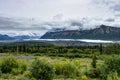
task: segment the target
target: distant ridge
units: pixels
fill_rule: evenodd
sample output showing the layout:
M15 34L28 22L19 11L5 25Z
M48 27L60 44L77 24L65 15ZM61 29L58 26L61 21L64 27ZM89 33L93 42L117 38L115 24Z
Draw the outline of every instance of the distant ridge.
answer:
M7 35L4 35L0 34L0 41L10 41L14 40L17 41L15 40L20 41L28 39L37 39L35 38L39 39L39 36L35 36L23 35L11 37Z
M94 39L109 40L120 40L120 28L116 27L108 26L104 25L100 25L99 27L94 29L88 30L66 30L55 32L48 32L44 34L41 38L42 39Z
M0 40L13 40L14 38L7 35L1 35L0 33Z

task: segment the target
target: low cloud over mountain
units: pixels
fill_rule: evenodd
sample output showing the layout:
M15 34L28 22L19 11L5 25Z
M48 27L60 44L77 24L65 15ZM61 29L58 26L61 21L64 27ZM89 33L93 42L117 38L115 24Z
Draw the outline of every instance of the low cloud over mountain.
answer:
M102 24L110 26L120 27L119 19L110 18L106 19L99 19L95 18L89 19L91 18L74 19L65 19L67 20L56 19L58 20L54 19L50 21L41 21L33 19L28 19L14 18L4 17L0 17L0 34L7 34L11 36L24 35L30 35L34 36L34 34L36 34L35 37L36 35L39 36L43 35L45 32L52 31L57 29L72 30L84 30L88 29L87 30L95 28Z
M21 35L25 34L29 35L34 33L40 36L41 35L42 35L46 32L56 29L76 30L83 29L92 29L102 24L110 26L120 27L120 4L119 6L120 0L0 0L0 33L3 34L8 34L11 36Z

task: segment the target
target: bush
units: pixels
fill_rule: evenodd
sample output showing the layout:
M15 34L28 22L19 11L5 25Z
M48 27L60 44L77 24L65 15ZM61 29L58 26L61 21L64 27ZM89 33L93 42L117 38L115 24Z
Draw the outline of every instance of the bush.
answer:
M86 75L91 78L100 78L100 80L107 80L108 72L107 66L105 65L102 66L98 68L95 68L91 69L86 72Z
M31 72L29 71L25 71L23 75L26 77L31 77Z
M111 73L117 72L119 76L120 74L120 57L118 56L113 56L111 57L106 59L104 65L103 65L99 68L95 68L88 71L87 71L86 75L92 78L100 78L102 80L107 80L108 77L110 79L111 77L110 75L109 77L107 76L111 74L114 75L114 74ZM113 78L112 80L114 80ZM114 77L115 77L116 76L114 76Z
M90 70L86 72L86 75L90 77L91 78L100 78L100 73L101 75L100 70L101 69L93 68L95 69L90 69Z
M31 70L30 70L32 74L32 76L38 79L43 80L52 80L54 76L54 69L52 65L44 60L40 60L36 59L37 60L33 61L31 68Z
M55 70L55 74L58 75L62 75L68 78L70 77L79 76L80 74L80 70L78 64L78 62L76 61L72 62L66 61L59 61L61 62L57 62L54 64ZM80 65L80 64L79 63L79 65Z
M119 80L119 78L117 72L112 72L108 75L107 80Z
M21 70L20 72L20 69L16 68L13 68L11 72L13 75L17 75L20 74Z
M3 74L2 73L1 78L8 79L9 79L10 75L11 74Z
M82 80L88 80L87 76L85 74L83 77L82 75Z
M12 57L6 57L8 58L4 58L2 61L1 65L1 69L2 73L10 73L11 72L13 68L18 68L18 63L16 59Z
M66 77L73 77L75 72L76 72L76 67L73 65L69 63L65 64L64 63L63 71L63 75Z
M16 80L31 80L29 78L25 77L21 77Z
M96 68L97 59L96 55L94 55L92 61L91 65L92 65L93 68Z
M2 72L0 68L0 77L2 74Z
M89 74L91 78L92 77L96 78L96 77L101 79L102 80L107 80L108 77L110 79L108 80L112 79L113 80L118 80L113 78L117 75L114 74L115 72L119 74L120 76L120 66L119 68L120 62L120 57L118 56L114 56L109 58L108 57L105 61L105 64L103 65L99 68L96 68L98 69L94 71L94 70L90 72L92 73ZM93 74L94 73L95 75L97 72L97 76L90 75ZM112 76L110 75L114 75L114 77ZM117 78L117 77L116 76L116 78Z
M113 54L120 54L120 45L118 44L114 44L112 45L106 46L103 51L105 55L106 54L110 54L108 55Z
M100 72L100 79L103 80L107 80L107 77L109 73L109 71L106 65L102 65L104 66L101 66L99 70Z
M114 72L117 71L117 72L120 76L120 57L118 56L114 56L110 58L108 58L105 62L105 63L107 66L108 71Z
M19 65L19 69L22 75L22 72L23 74L25 70L26 72L27 68L27 64L24 60L20 60L18 61Z
M37 80L37 79L33 77L29 80Z

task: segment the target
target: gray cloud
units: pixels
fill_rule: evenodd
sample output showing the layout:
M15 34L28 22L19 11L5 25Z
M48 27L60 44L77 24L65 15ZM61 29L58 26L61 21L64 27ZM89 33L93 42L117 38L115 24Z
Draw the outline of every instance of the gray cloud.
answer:
M16 34L21 33L26 33L33 32L41 35L50 30L54 29L58 29L58 30L62 28L63 29L89 29L94 28L99 25L103 24L108 25L115 26L119 27L120 25L120 4L119 6L120 0L0 0L0 15L1 13L0 22L0 32L10 32L11 34L16 33ZM7 15L9 17L6 17ZM3 17L4 15L5 17Z
M113 26L117 24L117 21L116 23L114 18L109 18L104 20L95 18L96 19L91 18L93 19L86 18L78 19L70 19L63 21L59 20L61 21L57 20L52 21L38 22L32 21L32 22L31 24L31 20L27 19L28 20L21 19L17 19L2 17L0 17L0 31L4 31L4 29L7 33L7 31L9 32L13 31L14 32L23 32L21 33L29 32L33 32L39 34L37 35L41 35L48 31L55 30L73 30L88 29L92 29L97 27L97 26L102 24L111 25ZM117 26L119 26L118 24Z
M116 11L120 11L120 4L117 4L113 6L111 7ZM120 2L119 1L119 3L120 3Z
M98 5L103 6L104 4L104 7L108 7L108 8L113 10L114 11L120 11L120 0L93 0L94 3Z
M33 24L29 23L28 22L30 21L26 22L21 21L23 22L19 22L19 19L18 21L11 18L4 17L0 17L0 30L9 30L7 31L11 30L20 31L24 31L28 30L26 31L35 30L47 30L46 26L45 28L44 25L42 25L35 23L31 23Z
M114 22L116 20L112 18L109 18L104 21L110 22Z

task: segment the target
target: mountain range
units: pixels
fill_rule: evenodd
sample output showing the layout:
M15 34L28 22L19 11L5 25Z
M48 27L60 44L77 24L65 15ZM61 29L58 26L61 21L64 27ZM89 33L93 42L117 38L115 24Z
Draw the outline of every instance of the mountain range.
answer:
M35 38L39 39L40 37L39 36L35 36L25 35L16 36L12 37L7 35L1 35L0 33L0 40L3 41L7 41L12 40L10 41L14 40L21 41L21 40L32 39L37 39Z
M1 35L0 33L0 40L13 40L14 38L7 35Z
M41 39L92 39L107 40L120 40L120 28L116 27L108 26L104 25L100 25L99 27L93 29L85 30L70 30L58 29L53 31L53 30L50 32L45 33L43 36L41 36L41 38L40 37L40 36L34 35L35 36L25 35L20 35L12 37L7 35L4 35L0 34L0 39L1 41L6 40L18 40L33 39L39 39L39 38Z
M94 39L109 40L120 40L120 28L111 26L101 25L98 27L93 29L87 30L69 30L57 31L49 32L45 33L42 37L41 35L41 39Z

